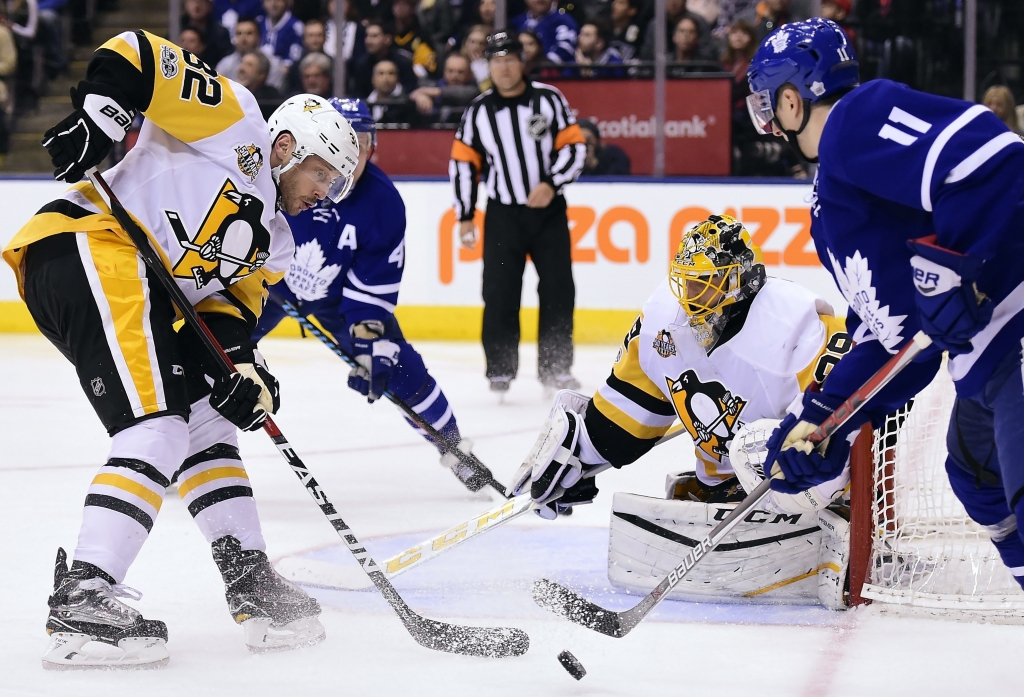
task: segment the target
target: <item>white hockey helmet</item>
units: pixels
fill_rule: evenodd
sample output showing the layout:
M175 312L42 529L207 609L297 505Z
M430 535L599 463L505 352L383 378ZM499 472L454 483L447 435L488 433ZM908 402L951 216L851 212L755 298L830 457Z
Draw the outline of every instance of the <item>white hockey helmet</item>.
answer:
M354 130L345 117L340 114L327 100L313 94L299 94L288 99L277 108L268 121L272 145L279 135L286 132L291 134L296 142L289 162L272 170L275 181L279 181L280 175L310 155L318 155L341 174L329 184L327 197L336 203L345 198L354 184L354 173L358 164L359 146Z

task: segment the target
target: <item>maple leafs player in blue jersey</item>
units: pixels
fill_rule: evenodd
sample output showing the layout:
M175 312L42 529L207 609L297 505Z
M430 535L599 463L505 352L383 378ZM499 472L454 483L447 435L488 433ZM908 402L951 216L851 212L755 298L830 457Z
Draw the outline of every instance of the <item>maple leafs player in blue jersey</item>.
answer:
M273 288L305 315L312 315L361 366L350 371L348 385L374 402L388 390L404 401L452 443L468 454L472 443L461 438L455 416L443 391L428 371L419 353L405 339L394 314L405 263L405 207L401 196L387 175L369 160L376 147L375 122L366 104L360 99L331 98L330 104L349 120L359 140L360 156L352 191L343 201L332 205L315 205L315 200L297 216L286 215L295 243L295 253L283 281ZM267 303L252 340L259 341L286 316L285 311L274 303ZM473 474L458 467L458 459L441 448L442 460L463 482ZM414 429L433 443L427 434L407 419Z
M1024 240L1019 227L1024 214L1024 144L985 106L919 92L885 79L859 85L856 56L842 29L829 20L814 19L784 26L763 41L749 67L751 118L760 131L784 137L800 156L819 165L812 208L812 235L820 258L851 305L846 325L857 345L835 366L822 392L808 392L770 440L766 470L777 462L786 480L773 480L772 488L791 492L827 480L841 471L857 428L870 419L877 425L929 383L940 368L943 350L958 394L948 427L946 468L952 489L975 521L986 527L1010 572L1024 587L1024 542L1016 520L1024 518L1024 385L1022 381L1022 341L1024 326ZM816 426L921 329L935 342L832 438L823 455L813 451L806 439Z

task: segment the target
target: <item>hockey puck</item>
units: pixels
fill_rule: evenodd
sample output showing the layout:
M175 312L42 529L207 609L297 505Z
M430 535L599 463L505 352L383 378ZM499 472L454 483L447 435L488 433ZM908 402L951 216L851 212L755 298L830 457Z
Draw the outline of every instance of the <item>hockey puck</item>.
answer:
M557 657L562 666L572 677L578 681L582 679L586 674L586 670L577 658L567 650L563 650Z

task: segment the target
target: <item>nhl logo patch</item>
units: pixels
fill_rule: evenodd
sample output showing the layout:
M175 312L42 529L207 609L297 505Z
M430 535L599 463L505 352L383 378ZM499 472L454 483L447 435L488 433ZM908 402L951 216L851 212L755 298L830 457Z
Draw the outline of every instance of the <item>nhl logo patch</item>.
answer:
M527 128L528 135L534 140L538 141L544 138L547 134L549 130L549 122L546 116L542 114L534 114L530 119Z
M106 392L105 385L101 377L95 377L90 382L92 391L95 397L99 397L103 396Z
M173 79L178 73L178 53L168 45L161 45L160 64L162 74L165 79Z
M662 358L668 358L677 352L676 346L670 332L662 329L657 335L653 343L653 347Z
M237 165L242 174L248 177L251 183L255 181L262 167L264 159L260 148L254 144L239 145L234 148L237 156Z

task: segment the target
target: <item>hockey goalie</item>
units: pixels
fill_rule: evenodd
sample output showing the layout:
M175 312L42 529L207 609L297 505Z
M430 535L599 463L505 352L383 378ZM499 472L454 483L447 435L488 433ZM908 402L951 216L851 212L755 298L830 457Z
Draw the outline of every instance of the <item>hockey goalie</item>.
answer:
M806 388L820 386L835 363L853 347L843 322L826 301L793 282L767 277L760 253L741 223L729 216L713 216L685 232L666 279L660 284L625 337L610 375L592 398L572 391L559 391L545 427L515 479L514 493L530 492L541 517L552 519L576 505L592 502L597 493L596 475L610 467L620 468L641 459L679 420L695 446L696 470L668 474L665 499L618 492L613 499L609 549L609 579L618 587L647 594L764 476L760 467L771 432ZM849 481L848 468L839 477L793 496L773 491L743 523L673 591L672 597L691 600L820 604L836 609L843 607L849 526L842 505Z

